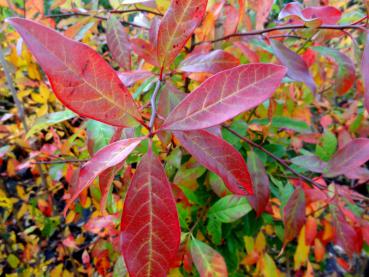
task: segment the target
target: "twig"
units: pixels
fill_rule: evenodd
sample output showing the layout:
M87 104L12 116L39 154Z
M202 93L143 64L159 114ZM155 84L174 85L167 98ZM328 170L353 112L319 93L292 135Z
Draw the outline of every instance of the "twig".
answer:
M44 161L39 161L31 162L31 164L55 164L72 163L83 163L89 161L88 159L83 160L75 159L71 159L69 160L60 160Z
M101 13L101 12L113 14L123 14L128 13L141 12L148 13L159 16L163 16L163 14L159 12L149 10L140 8L134 8L136 9L118 10L110 10L92 11L88 11L91 13ZM78 15L81 12L65 12L67 13L49 14L45 15L45 17L49 18L58 17L62 17Z
M17 92L13 84L12 78L6 61L4 56L3 49L0 42L0 62L3 68L7 82L8 87L10 91L15 105L17 109L19 118L22 122L23 127L26 132L29 130L28 125L26 121L24 108L22 104L19 100L17 96ZM46 177L42 169L41 165L37 165L37 168L39 172L41 177L42 184L46 189L47 185L47 182ZM35 149L34 145L30 144L31 147L34 151Z
M204 41L196 43L195 45L197 45L205 43L214 43L232 38L233 37L253 36L260 35L271 32L281 30L302 29L306 29L310 28L302 24L300 25L287 25L274 27L261 30L257 30L248 32L238 33L231 34L214 40L208 41ZM348 25L322 25L317 28L318 29L342 30L349 29L365 30L364 25L354 25L350 24Z
M72 13L68 13L53 15L45 15L45 17L66 17L77 16L92 17L101 20L107 20L107 17L96 15L98 14L93 14L82 12L70 12ZM149 29L149 28L130 22L121 20L120 22L124 25L132 26L133 27L145 29Z
M157 112L156 105L156 101L157 95L159 91L161 85L161 81L160 79L156 82L156 86L150 101L151 103L151 116L149 124L149 129L151 132L154 125L155 120Z
M302 180L303 180L312 185L324 191L325 187L311 179L299 173L289 166L284 160L279 158L260 145L245 137L239 134L226 125L222 125L223 127L231 133L247 143L252 146L260 150L272 158L296 176Z

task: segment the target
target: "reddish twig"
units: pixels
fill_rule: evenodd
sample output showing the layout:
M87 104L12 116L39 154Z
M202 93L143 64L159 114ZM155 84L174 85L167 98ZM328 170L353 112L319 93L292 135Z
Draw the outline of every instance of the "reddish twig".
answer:
M260 150L272 158L300 179L322 190L326 189L325 187L311 179L299 173L292 168L282 159L276 156L260 145L245 137L233 130L229 127L225 125L222 126L229 131L231 133L247 143L252 146Z
M261 30L257 30L248 32L236 33L225 36L214 40L208 41L199 42L194 45L198 45L204 43L213 43L229 39L234 37L253 36L260 35L271 32L276 31L283 30L308 29L310 28L302 24L298 24L300 25L290 25L278 26ZM318 29L342 30L349 29L365 30L364 26L362 25L356 25L350 24L348 25L322 25L317 28Z

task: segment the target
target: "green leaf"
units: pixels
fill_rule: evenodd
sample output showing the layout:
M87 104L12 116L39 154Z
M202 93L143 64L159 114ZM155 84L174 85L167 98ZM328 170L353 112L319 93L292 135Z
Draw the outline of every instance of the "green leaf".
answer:
M222 223L215 218L213 217L211 217L208 222L207 227L207 231L211 238L213 243L217 245L218 245L221 243L222 239L222 227L221 229Z
M93 142L93 149L94 153L95 153L102 148L109 144L110 140L112 137L114 133L114 127L111 126L94 120L88 120L85 125L87 130L89 139Z
M252 210L251 206L246 198L242 196L233 195L229 195L220 199L209 209L208 213L209 217L213 217L221 222L226 223L230 223L235 221L242 217L246 214Z
M114 266L113 277L117 277L126 276L127 272L127 270L124 261L123 256L119 256Z
M50 126L70 119L76 117L76 114L69 110L65 110L63 111L47 114L37 119L36 121L26 135L26 138L28 138L44 129L45 129Z
M11 254L7 257L7 261L10 266L14 269L17 268L20 262L20 261L17 256L16 256L12 254Z
M323 135L320 140L317 146L316 147L316 154L321 160L325 161L329 161L330 159L336 151L337 145L337 139L335 135L331 132L327 130Z

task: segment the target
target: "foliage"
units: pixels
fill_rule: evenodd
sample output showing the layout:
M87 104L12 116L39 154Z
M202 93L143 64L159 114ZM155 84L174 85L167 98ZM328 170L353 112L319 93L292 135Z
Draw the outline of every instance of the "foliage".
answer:
M231 0L83 1L0 1L1 30L0 119L0 168L1 272L8 276L48 274L52 276L71 276L81 274L111 276L259 276L341 274L362 274L369 244L368 199L369 161L368 116L369 107L367 15L369 4L330 0L320 6L313 1L296 2Z

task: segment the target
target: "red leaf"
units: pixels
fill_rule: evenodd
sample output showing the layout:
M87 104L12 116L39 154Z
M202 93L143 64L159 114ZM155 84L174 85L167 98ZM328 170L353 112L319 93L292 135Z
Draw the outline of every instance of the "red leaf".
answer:
M328 6L310 7L303 9L300 3L297 2L287 3L280 13L278 18L279 20L284 18L293 16L297 18L307 25L307 26L316 28L323 24L336 24L340 20L341 16L341 11L334 7ZM298 21L292 23L295 24L302 24Z
M314 93L316 90L316 86L314 81L309 71L307 66L302 57L288 48L282 43L276 40L270 40L271 45L273 49L274 53L280 62L288 68L288 73L287 71L288 76L297 81L304 82Z
M171 189L160 160L150 150L142 159L139 165L128 190L124 205L121 225L122 247L122 251L130 276L165 276L178 250L180 241L180 230L175 201Z
M259 217L263 212L267 206L270 196L269 179L267 175L263 164L261 160L257 156L254 152L248 152L247 164L251 177L253 185L253 190L254 194L247 197L250 204L256 212L256 215Z
M362 72L362 76L364 83L365 94L364 95L364 105L367 111L369 112L369 34L367 34L365 47L363 53L361 67Z
M226 36L234 33L238 30L237 29L239 22L239 18L240 14L238 10L233 6L232 5L228 5L224 7L224 14L225 18L224 25L224 34L222 35Z
M184 46L193 33L195 29L200 23L206 11L207 0L172 0L169 8L162 19L159 27L157 51L158 58L161 67L168 67Z
M225 51L221 50L216 50L209 53L203 54L198 54L192 55L186 59L182 61L178 67L179 70L186 72L204 72L214 74L219 72L239 65L239 60L231 54Z
M338 205L336 200L334 205L330 205L330 210L332 214L332 224L334 228L334 243L343 248L347 254L351 257L355 253L359 253L361 249L363 240L362 233L358 234L356 231L346 220Z
M286 205L283 210L283 222L285 227L284 240L284 245L285 245L296 237L305 223L306 218L305 211L305 204L306 204L304 191L301 187L297 187L290 197Z
M239 114L257 106L272 96L274 92L279 85L286 72L286 68L282 66L270 64L249 64L240 66L220 72L209 78L183 100L169 115L163 125L161 129L174 130L193 130L211 127L230 119Z
M156 126L160 126L163 122L163 121L178 103L185 98L186 94L180 90L176 87L168 80L165 84L161 90L160 95L158 101L158 106L157 113L159 117L156 121ZM168 145L172 137L171 132L159 132L158 135L160 139L164 145Z
M330 6L319 6L315 7L308 7L302 10L302 13L305 18L307 18L311 20L317 17L320 21L321 19L322 24L334 25L335 24L341 19L342 14L340 10L334 7Z
M317 219L311 216L309 216L306 221L305 228L305 233L306 245L312 245L317 235L318 227Z
M161 117L166 118L170 112L182 100L185 98L186 94L173 85L173 83L169 81L167 81L161 90L158 102L158 113Z
M74 192L70 199L68 201L64 210L65 215L70 206L73 202L83 190L87 188L94 180L97 176L107 169L115 166L122 162L138 145L145 137L121 140L111 144L100 150L81 168L79 176L78 183Z
M125 86L129 87L133 85L137 82L154 76L154 75L152 72L144 70L135 70L137 71L118 72L118 76Z
M131 46L133 50L139 57L143 59L147 62L155 66L159 67L159 63L157 59L157 56L154 54L156 50L152 44L142 39L137 38L135 39L131 39Z
M236 150L229 143L205 130L200 130L196 131L175 132L175 135L186 150L207 168L221 177L229 190L235 194L244 195L253 194L252 183L246 164L241 154Z
M160 24L160 19L158 17L154 17L154 18L151 24L149 32L149 40L151 44L152 44L155 49L157 48L157 41ZM154 54L155 55L156 51Z
M130 94L126 88L120 81L115 72L103 59L100 55L86 45L71 40L63 36L57 32L47 27L41 25L33 21L19 18L11 18L7 20L21 35L30 50L39 62L49 79L54 92L60 101L71 110L82 116L90 118L112 125L121 127L136 126L141 119L140 115Z
M131 70L131 48L129 40L128 35L124 29L120 22L117 18L113 16L109 16L107 23L107 43L110 50L113 58L119 65L121 67L126 70Z
M360 166L369 160L369 139L363 138L357 138L359 139L354 139L339 150L338 150L327 164L327 171L324 175L328 177L333 177L339 175L344 174L349 171L353 170Z
M201 241L200 241L192 237L191 242L191 255L197 269L201 277L207 277L218 276L227 277L228 275L227 268L223 257L219 253L209 246Z
M255 20L256 24L256 29L262 29L264 25L268 18L270 12L272 8L274 1L275 0L262 0L264 1L256 0L251 0L247 1L251 7L256 13L256 18Z

